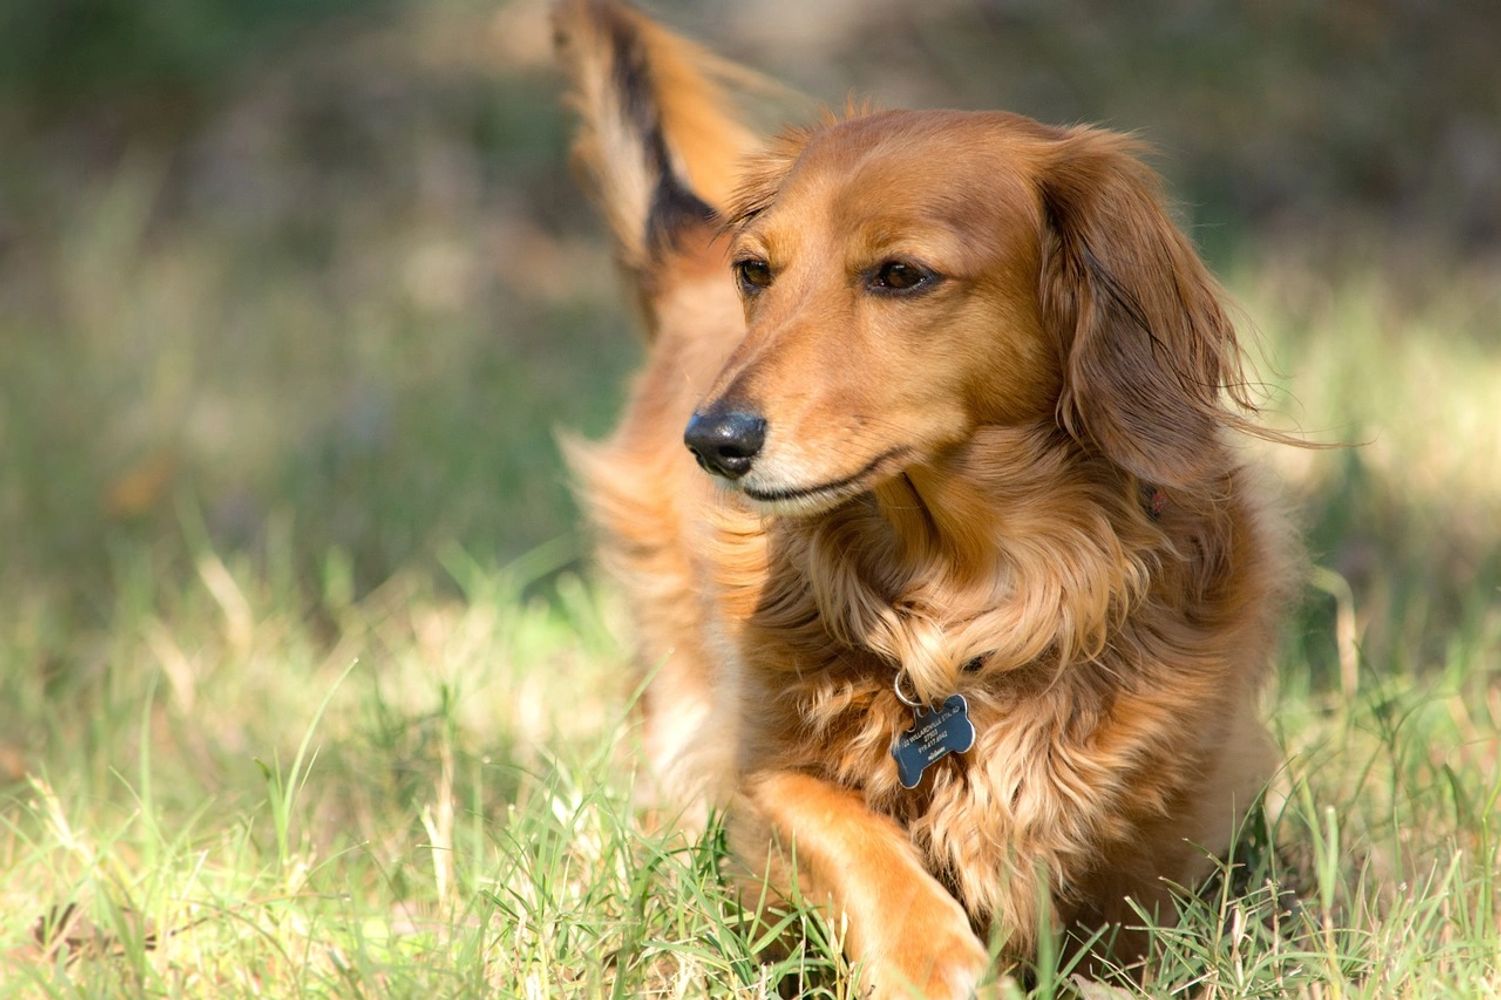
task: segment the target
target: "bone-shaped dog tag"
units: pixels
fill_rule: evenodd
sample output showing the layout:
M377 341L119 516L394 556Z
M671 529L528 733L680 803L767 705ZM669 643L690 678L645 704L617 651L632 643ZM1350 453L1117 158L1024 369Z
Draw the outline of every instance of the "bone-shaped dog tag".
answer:
M971 748L975 739L975 729L968 716L966 700L961 694L953 694L936 711L918 707L913 727L899 734L892 743L891 753L897 764L899 780L904 788L911 789L919 784L926 769L952 752L963 753Z

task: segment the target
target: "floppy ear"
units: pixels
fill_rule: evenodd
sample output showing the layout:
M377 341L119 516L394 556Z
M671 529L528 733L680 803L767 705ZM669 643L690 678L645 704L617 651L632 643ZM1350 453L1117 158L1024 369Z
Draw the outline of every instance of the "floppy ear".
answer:
M1253 410L1241 379L1240 354L1233 329L1219 302L1220 291L1191 245L1163 211L1156 175L1137 158L1138 146L1126 136L1099 130L1076 128L1057 141L1041 183L1046 226L1043 242L1040 295L1043 323L1057 335L1063 350L1064 384L1058 407L1059 422L1075 439L1094 445L1116 464L1150 483L1199 492L1224 470L1226 456L1217 438L1220 427L1250 424L1221 401L1222 387L1242 410Z

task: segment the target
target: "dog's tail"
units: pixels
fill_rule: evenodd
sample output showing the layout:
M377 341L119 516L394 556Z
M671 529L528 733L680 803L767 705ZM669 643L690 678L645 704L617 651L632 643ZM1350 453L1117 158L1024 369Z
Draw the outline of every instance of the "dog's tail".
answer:
M622 262L641 279L690 232L709 234L706 226L734 188L736 161L757 144L753 135L728 108L723 83L751 77L750 73L667 31L621 0L555 0L553 15L557 47L572 83L571 102L583 119L573 151L613 232Z

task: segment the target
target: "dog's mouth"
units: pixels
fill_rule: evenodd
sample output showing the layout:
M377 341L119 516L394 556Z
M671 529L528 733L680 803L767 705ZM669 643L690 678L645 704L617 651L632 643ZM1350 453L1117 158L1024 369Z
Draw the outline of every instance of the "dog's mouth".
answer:
M827 509L863 492L911 451L908 446L898 446L875 456L860 469L847 476L807 486L771 487L740 483L740 488L748 497L781 513L811 513Z

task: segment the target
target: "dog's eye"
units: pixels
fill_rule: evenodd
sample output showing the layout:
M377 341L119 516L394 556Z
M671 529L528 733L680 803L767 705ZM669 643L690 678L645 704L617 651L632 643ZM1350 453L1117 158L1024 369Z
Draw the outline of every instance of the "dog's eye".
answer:
M756 258L748 258L735 261L733 267L739 287L746 295L754 295L771 285L773 277L769 264L764 260Z
M936 275L918 265L904 261L894 260L883 263L870 278L868 284L873 291L884 292L909 292L930 285L936 279Z

